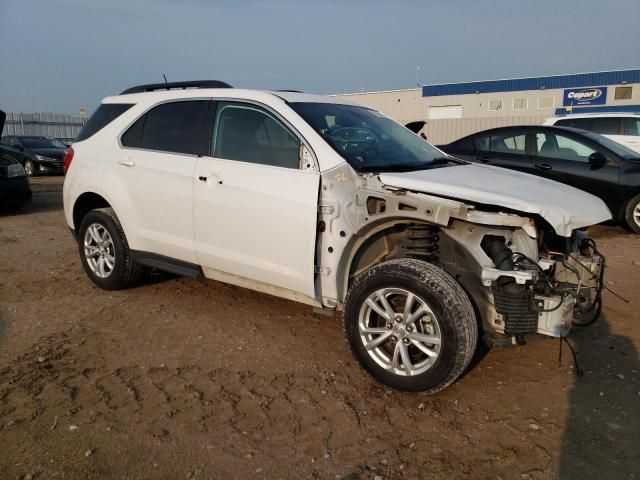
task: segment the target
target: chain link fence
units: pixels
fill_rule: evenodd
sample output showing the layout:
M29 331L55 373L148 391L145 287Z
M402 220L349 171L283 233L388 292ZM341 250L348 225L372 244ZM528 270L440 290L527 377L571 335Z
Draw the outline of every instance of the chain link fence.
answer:
M33 135L54 137L66 143L71 143L87 120L86 116L75 116L63 114L45 113L33 113L7 112L4 128L1 135Z

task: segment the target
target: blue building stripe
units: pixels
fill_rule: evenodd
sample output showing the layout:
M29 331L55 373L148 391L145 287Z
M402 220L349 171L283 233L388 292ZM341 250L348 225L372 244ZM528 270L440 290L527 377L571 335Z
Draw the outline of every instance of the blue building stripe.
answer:
M640 83L640 68L631 70L624 70L554 76L535 77L503 80L485 81L431 85L423 85L422 90L422 97L481 93L488 93L548 89L572 88L583 87L612 85L624 83Z
M640 105L606 106L594 106L576 107L575 105L571 111L567 111L567 107L560 107L555 110L555 115L579 114L586 113L617 113L621 112L630 113L640 113Z

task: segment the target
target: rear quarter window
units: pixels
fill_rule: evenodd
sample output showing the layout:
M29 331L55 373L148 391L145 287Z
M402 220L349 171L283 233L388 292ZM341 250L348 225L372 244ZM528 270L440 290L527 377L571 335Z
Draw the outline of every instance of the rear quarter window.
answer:
M134 104L101 104L80 131L75 139L75 142L83 141L89 138L99 131L118 117L131 108Z

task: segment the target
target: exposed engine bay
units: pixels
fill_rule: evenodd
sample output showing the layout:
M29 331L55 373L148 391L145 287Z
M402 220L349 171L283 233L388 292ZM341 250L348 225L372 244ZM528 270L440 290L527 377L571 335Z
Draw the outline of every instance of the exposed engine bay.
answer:
M601 308L605 260L585 231L578 228L570 229L570 236L562 236L540 215L523 213L495 205L482 205L384 185L376 175L350 177L348 173L340 172L324 179L319 212L320 232L317 253L321 263L320 289L324 305L339 307L350 282L377 263L404 257L420 259L442 268L460 283L473 301L477 316L481 321L485 342L491 345L515 345L523 343L528 336L541 335L559 338L567 337L572 325L588 325L598 318Z

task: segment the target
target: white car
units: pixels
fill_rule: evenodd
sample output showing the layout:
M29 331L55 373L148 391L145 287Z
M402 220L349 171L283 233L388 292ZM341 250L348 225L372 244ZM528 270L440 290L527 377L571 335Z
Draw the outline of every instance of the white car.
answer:
M613 140L637 152L640 152L640 113L586 113L584 114L571 114L547 119L543 124L568 127L580 129L600 134Z
M78 240L81 260L88 277L102 289L118 289L134 284L149 267L198 278L206 277L272 294L329 311L343 310L344 331L349 345L361 365L382 383L401 390L435 392L452 383L468 366L480 336L490 345L516 345L535 335L566 337L573 323L593 323L600 312L604 261L582 228L611 218L603 201L582 191L527 174L455 160L379 112L332 98L287 91L236 90L221 82L210 81L140 86L104 99L69 151L65 163L64 202L66 221ZM310 348L322 348L320 338L312 340Z

